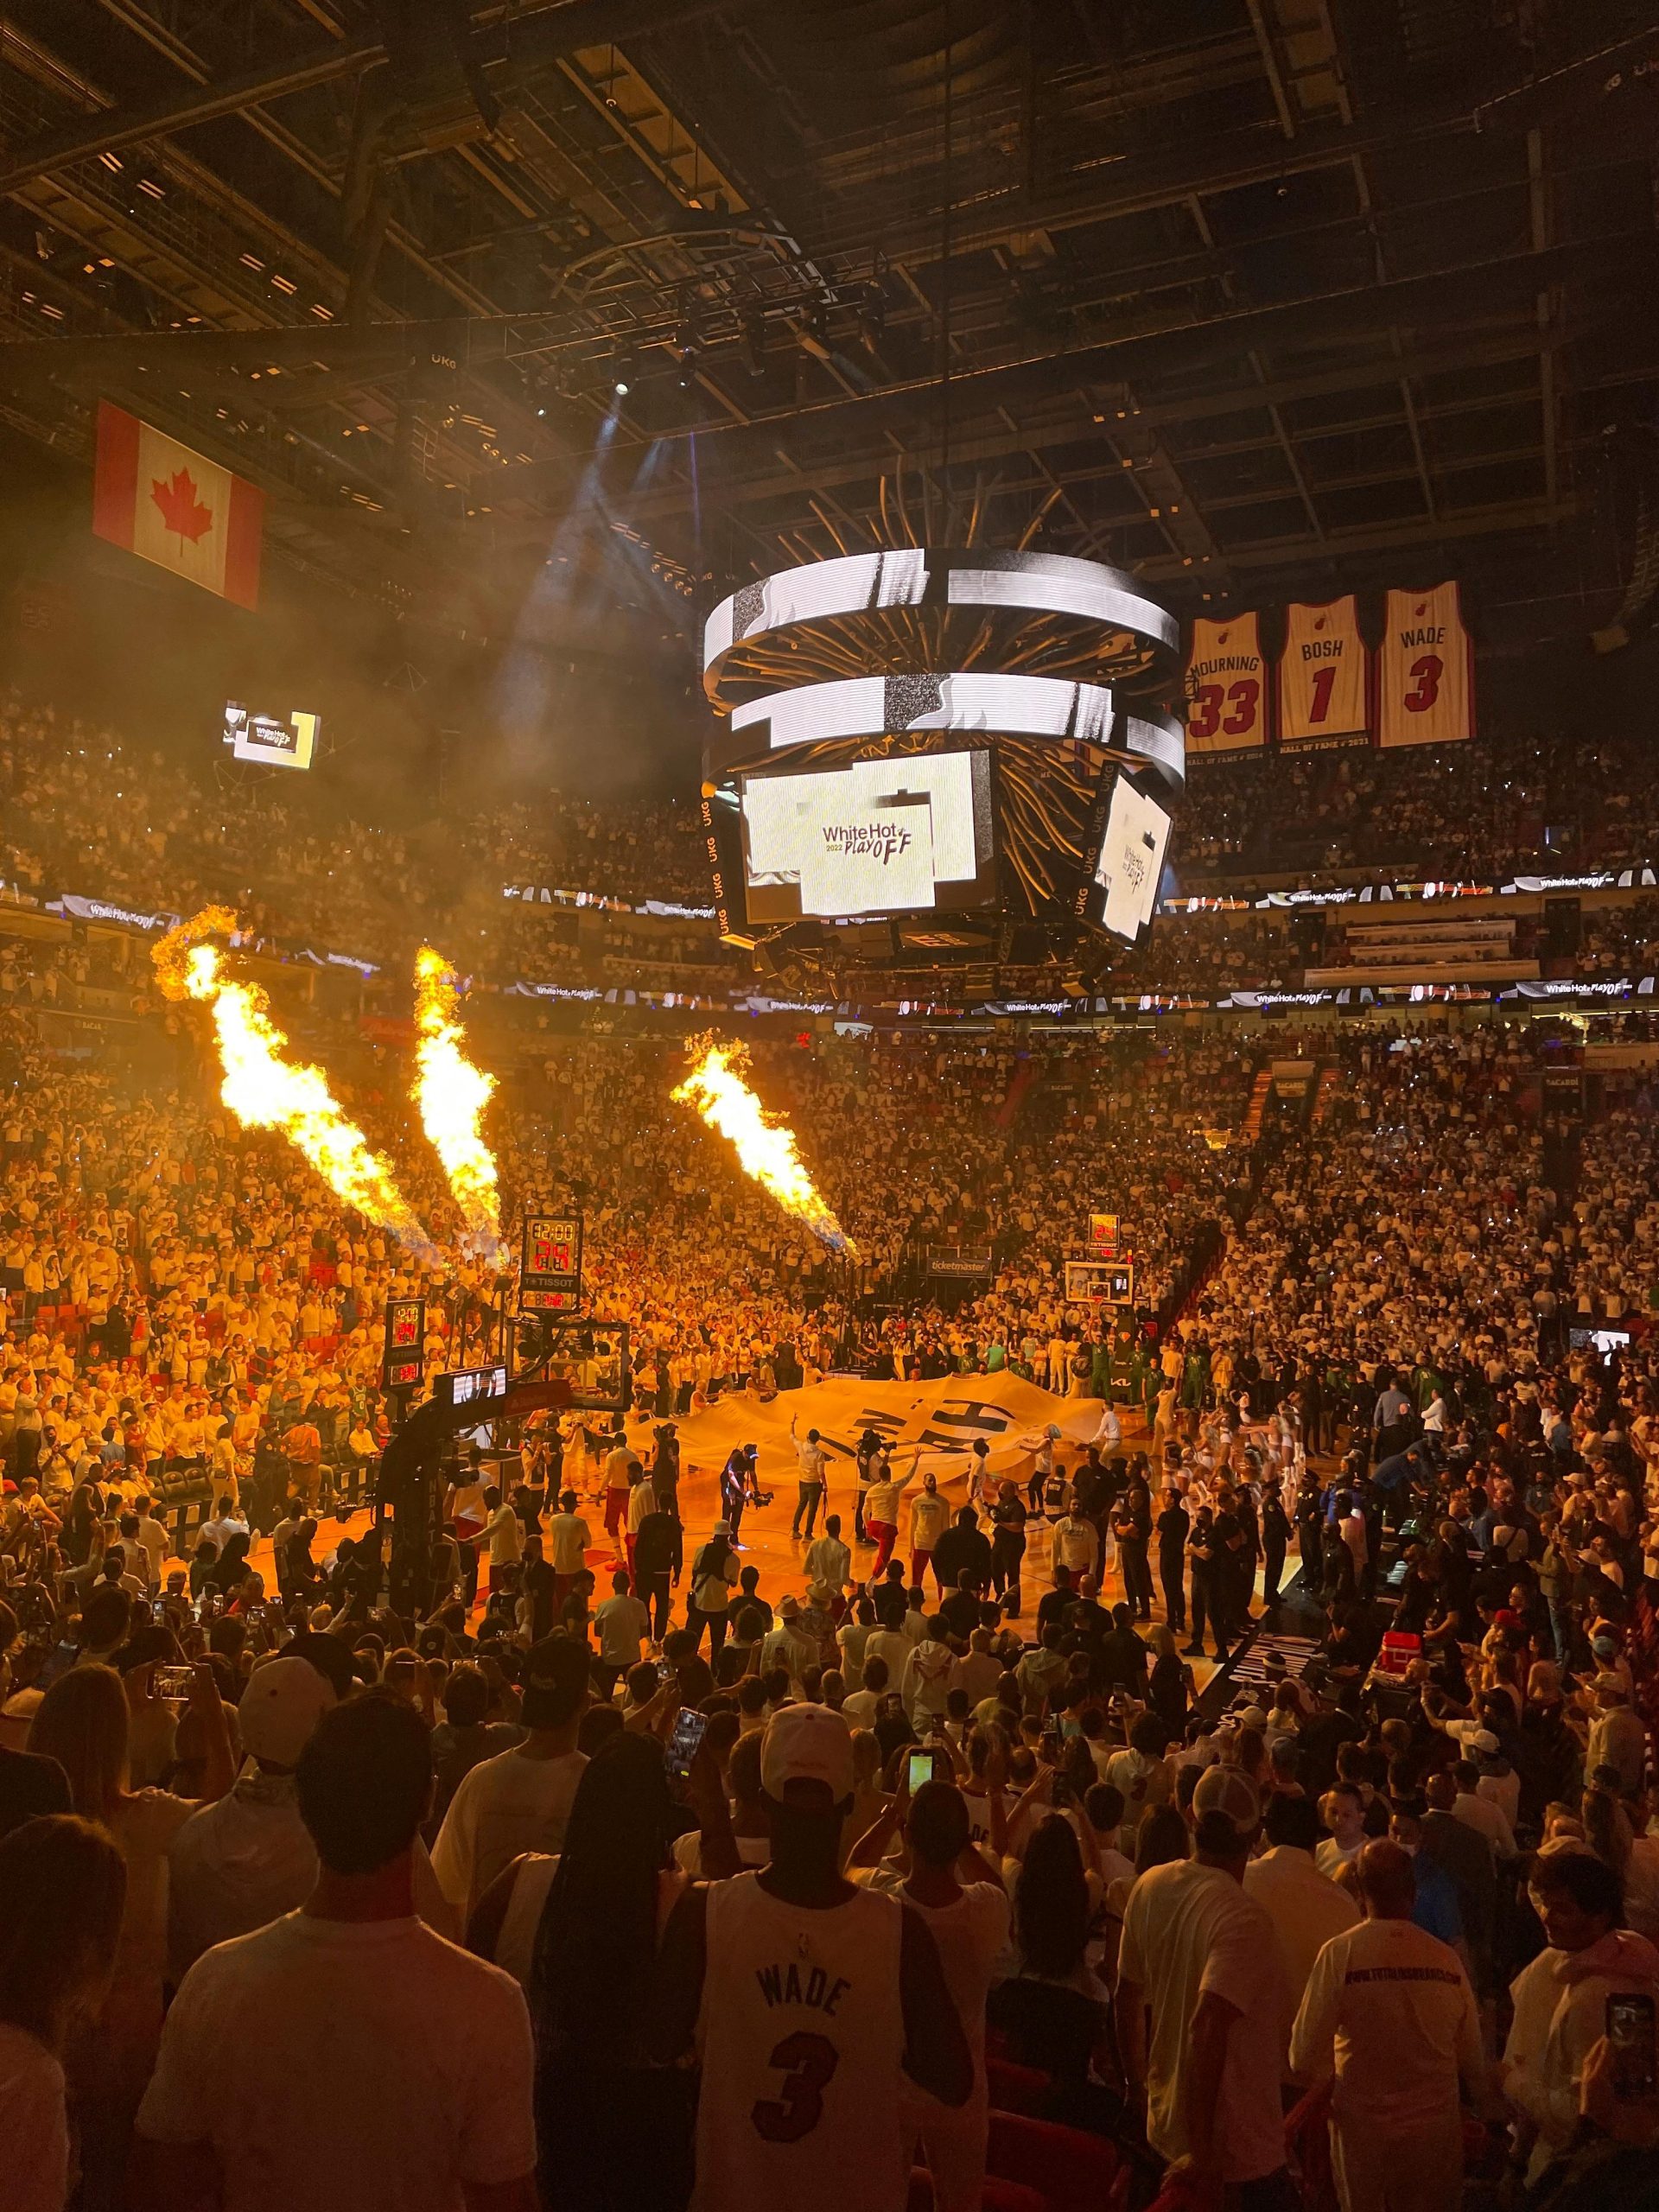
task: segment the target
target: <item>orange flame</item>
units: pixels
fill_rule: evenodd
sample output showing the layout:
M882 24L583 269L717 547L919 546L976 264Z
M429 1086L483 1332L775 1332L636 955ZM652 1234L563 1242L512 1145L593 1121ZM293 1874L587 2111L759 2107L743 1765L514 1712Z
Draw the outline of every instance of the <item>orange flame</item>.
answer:
M438 1154L454 1197L481 1255L499 1263L505 1253L499 1239L499 1206L497 1165L480 1129L484 1110L495 1088L495 1078L475 1066L465 1055L466 1035L457 1019L459 993L455 973L439 951L423 945L416 959L417 1072L411 1091L427 1136Z
M172 1001L193 1000L210 1007L223 1074L222 1102L245 1127L281 1129L339 1197L429 1266L441 1263L442 1255L395 1182L391 1169L333 1097L322 1070L289 1059L287 1038L271 1019L268 997L258 985L229 979L219 948L204 940L214 935L236 936L238 919L229 909L208 907L174 929L154 947L152 956L161 988Z
M692 1041L691 1051L702 1047L702 1056L684 1082L671 1093L676 1102L691 1104L704 1121L733 1143L745 1173L766 1188L783 1208L831 1249L851 1255L856 1249L816 1187L799 1157L794 1132L768 1112L739 1071L748 1065L748 1049L741 1044L721 1046L707 1037Z

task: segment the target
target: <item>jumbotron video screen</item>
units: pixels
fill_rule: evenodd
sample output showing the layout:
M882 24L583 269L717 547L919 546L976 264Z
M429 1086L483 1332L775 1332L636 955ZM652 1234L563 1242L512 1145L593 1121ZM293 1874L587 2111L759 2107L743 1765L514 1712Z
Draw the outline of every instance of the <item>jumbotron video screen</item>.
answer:
M742 585L713 610L704 630L705 690L716 718L703 747L703 827L721 936L765 956L768 971L842 985L861 962L912 969L1071 960L1090 938L1135 944L1151 923L1185 772L1184 731L1158 702L1174 683L1177 625L1126 575L1094 562L1033 552L913 547L806 565Z
M315 712L295 709L284 714L251 709L240 702L227 702L224 712L222 739L237 760L253 764L308 770L314 763L321 720Z
M1119 776L1112 787L1103 833L1098 848L1084 909L1084 918L1132 944L1140 942L1152 924L1173 824L1171 812L1127 776Z
M746 904L752 925L782 924L806 918L830 920L975 910L991 903L995 889L990 755L976 750L865 761L827 771L744 777L740 783Z

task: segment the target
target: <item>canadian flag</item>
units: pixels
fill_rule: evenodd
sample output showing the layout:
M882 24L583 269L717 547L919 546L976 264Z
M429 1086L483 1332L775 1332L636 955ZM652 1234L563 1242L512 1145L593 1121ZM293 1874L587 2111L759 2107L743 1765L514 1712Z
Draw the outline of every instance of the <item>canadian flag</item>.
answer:
M92 524L94 534L250 610L257 605L264 494L239 477L109 402L99 403Z

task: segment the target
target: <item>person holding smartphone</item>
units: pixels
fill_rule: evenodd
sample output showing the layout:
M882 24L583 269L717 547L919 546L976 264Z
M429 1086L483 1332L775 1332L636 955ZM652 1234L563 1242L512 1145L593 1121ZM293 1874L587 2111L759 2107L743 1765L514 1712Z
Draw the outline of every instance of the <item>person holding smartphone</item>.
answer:
M911 2179L903 2082L957 2108L973 2094L973 2063L931 1929L900 1902L848 1883L839 1873L841 1833L857 1788L852 1734L841 1717L823 1706L788 1705L771 1716L761 1746L761 1786L772 1840L766 1867L689 1891L678 1902L664 1938L652 2042L654 2057L670 2070L695 2049L702 2062L693 2212L775 2212L778 2206L835 2204L843 2212L904 2212Z
M1532 2145L1527 2179L1534 2183L1571 2145L1579 2113L1581 2075L1591 2049L1605 2031L1609 2000L1629 1996L1659 1999L1659 1948L1623 1926L1623 1889L1617 1872L1578 1844L1539 1852L1527 1882L1529 1898L1543 1926L1547 1945L1510 1985L1515 2015L1503 2054L1503 2093Z
M900 1755L899 1788L892 1803L854 1845L847 1863L849 1878L868 1888L896 1895L920 1916L931 1932L974 2064L974 2088L966 2104L955 2111L918 2096L906 2099L907 2120L920 2144L920 2159L933 2175L935 2212L978 2212L984 2183L989 2110L985 2059L987 1999L995 1965L1007 1942L1011 1910L1000 1871L972 1841L969 1808L961 1791L948 1777L949 1755L924 1749ZM888 1855L894 1834L903 1837L897 1864Z

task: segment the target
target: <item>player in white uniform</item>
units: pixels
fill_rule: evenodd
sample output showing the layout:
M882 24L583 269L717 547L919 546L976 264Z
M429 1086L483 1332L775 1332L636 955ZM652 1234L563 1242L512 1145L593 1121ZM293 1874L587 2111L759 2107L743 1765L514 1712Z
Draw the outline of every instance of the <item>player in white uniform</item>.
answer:
M786 1706L769 1721L762 1749L762 1790L772 1835L772 1861L764 1870L690 1891L677 1909L665 1936L656 2056L669 2063L695 2045L702 2064L694 2212L905 2212L910 2174L900 2075L951 2107L965 2103L973 2088L973 2064L932 1936L920 1916L893 1898L855 1889L838 1873L839 1836L855 1791L851 1734L840 1715L823 1707Z

